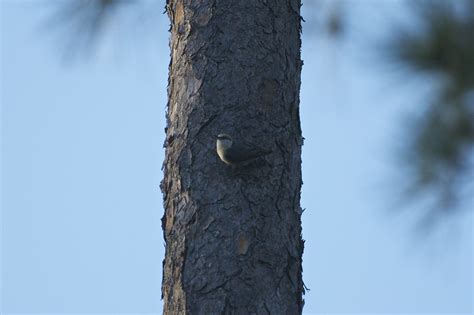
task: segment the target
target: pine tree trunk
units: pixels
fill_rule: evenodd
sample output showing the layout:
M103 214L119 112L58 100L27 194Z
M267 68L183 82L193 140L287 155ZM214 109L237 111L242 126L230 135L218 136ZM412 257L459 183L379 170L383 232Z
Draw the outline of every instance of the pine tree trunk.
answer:
M301 66L300 51L300 0L168 0L167 10L171 20L171 61L169 71L168 103L163 187L165 214L162 220L166 247L163 271L162 295L164 300L164 314L301 314L303 305L302 254L300 193L301 183L301 151L302 139L299 116L299 95ZM220 133L227 133L237 141L256 143L272 150L271 154L240 166L230 166L219 160L215 148L216 136Z

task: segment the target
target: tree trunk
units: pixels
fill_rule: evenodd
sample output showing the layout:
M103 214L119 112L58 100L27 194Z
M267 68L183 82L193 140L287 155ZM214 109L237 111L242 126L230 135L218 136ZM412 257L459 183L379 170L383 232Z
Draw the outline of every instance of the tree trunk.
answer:
M171 21L171 61L169 69L168 103L163 187L165 214L162 220L166 247L163 271L162 296L164 300L164 314L301 314L303 305L302 254L300 193L301 183L301 151L302 139L299 116L299 95L301 66L300 51L300 0L168 0L167 11ZM218 159L215 146L218 133L227 133L237 141L258 143L264 148L273 150L271 154L238 166L229 166Z

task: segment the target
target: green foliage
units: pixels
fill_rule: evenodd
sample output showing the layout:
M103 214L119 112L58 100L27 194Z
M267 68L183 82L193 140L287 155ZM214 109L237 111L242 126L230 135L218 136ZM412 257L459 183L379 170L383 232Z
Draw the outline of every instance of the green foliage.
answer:
M416 120L407 138L409 143L406 163L412 167L412 192L434 192L438 199L438 209L442 209L444 213L457 209L456 205L460 198L459 194L466 177L471 176L472 168L469 162L473 154L474 132L474 0L452 1L418 1L413 6L417 24L415 29L401 31L394 36L391 43L391 59L409 69L410 73L434 76L439 80L436 94L429 102L422 116Z
M398 35L394 45L396 57L416 71L445 74L451 82L450 90L455 88L462 93L474 86L474 31L474 1L470 0L457 1L458 7L464 7L463 11L455 7L453 2L443 1L419 2L414 8L419 24L420 31L405 32Z

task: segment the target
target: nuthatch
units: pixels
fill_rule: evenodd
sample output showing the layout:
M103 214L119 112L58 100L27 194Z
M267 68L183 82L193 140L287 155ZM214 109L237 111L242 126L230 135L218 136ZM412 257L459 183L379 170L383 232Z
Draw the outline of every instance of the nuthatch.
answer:
M260 157L269 154L273 151L265 150L260 148L252 147L236 143L233 140L229 135L225 134L218 134L216 144L217 153L221 160L225 163L230 165L234 165Z

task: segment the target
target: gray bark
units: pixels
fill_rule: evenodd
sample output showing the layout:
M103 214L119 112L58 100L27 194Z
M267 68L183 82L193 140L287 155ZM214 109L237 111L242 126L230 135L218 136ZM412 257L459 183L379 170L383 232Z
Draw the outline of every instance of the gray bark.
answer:
M300 314L303 306L301 215L300 200L302 139L299 116L299 95L301 66L300 51L300 0L169 0L166 8L171 21L171 61L169 69L168 103L163 186L165 214L162 221L166 246L166 254L163 269L162 294L165 314ZM224 164L217 156L215 146L216 136L220 133L228 133L237 141L256 143L272 150L271 154L235 167Z

